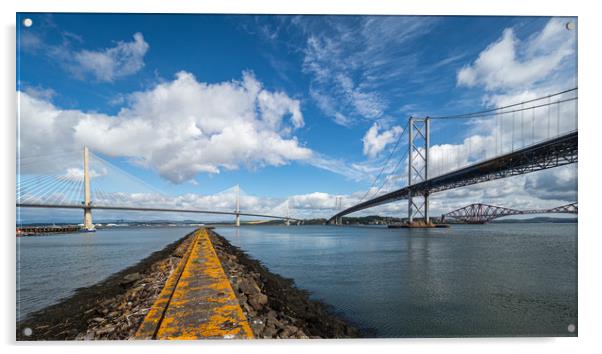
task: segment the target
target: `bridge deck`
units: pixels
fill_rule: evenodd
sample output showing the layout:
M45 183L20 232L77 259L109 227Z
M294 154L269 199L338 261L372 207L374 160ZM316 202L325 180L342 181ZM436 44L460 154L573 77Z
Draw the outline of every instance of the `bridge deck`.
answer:
M163 212L182 213L207 214L241 216L257 217L295 221L303 221L300 219L288 216L279 216L255 213L228 211L214 211L210 210L188 209L152 207L117 206L103 205L91 205L88 209L95 210L128 211L141 212ZM19 208L44 208L67 209L85 209L84 205L64 204L47 204L25 203L19 203L17 200L16 207Z
M244 315L237 299L209 238L206 228L200 228L195 233L192 243L176 269L170 276L157 300L156 300L136 334L136 339L192 339L215 338L253 338L252 331Z

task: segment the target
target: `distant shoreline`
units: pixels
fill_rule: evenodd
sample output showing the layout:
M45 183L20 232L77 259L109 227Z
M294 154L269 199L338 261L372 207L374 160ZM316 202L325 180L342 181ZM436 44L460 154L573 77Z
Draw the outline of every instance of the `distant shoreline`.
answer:
M125 221L118 223L111 221L102 221L96 224L97 229L135 228L147 227L152 228L181 227L197 227L201 226L214 227L234 227L235 223L210 223L174 222L149 222ZM569 217L564 218L542 217L536 217L527 219L513 219L495 220L488 223L490 224L523 223L578 223L578 217L573 218ZM25 223L16 225L17 228L22 227L40 227L63 226L77 226L77 223L67 222L41 223ZM284 226L284 222L272 221L260 223L241 223L241 226L249 227L250 226ZM372 223L350 222L344 225L363 225L367 226L378 225L386 225L383 223ZM320 226L325 224L317 223L307 223L302 226ZM447 220L446 223L460 225L464 223ZM293 224L291 227L295 227Z

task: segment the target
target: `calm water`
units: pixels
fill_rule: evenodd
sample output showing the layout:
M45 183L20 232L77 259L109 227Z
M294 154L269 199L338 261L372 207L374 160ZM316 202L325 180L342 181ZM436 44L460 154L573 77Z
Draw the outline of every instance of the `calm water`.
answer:
M195 228L172 227L170 228L152 228L100 230L92 234L79 233L36 237L22 237L17 239L17 320L24 318L30 313L55 303L59 300L72 294L75 289L92 285L121 270L135 264L152 253L162 249L168 244L184 236Z
M413 230L359 227L309 226L221 228L216 231L263 263L272 271L294 279L299 287L311 291L313 297L325 301L372 336L387 337L414 336L443 336L570 335L567 329L568 324L577 324L577 224L492 224L488 225L458 225L448 229Z

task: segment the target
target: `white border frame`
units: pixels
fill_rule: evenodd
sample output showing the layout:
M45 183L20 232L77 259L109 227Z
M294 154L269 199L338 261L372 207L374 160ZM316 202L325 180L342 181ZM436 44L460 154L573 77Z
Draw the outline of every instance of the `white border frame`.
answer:
M15 343L15 241L12 235L15 222L15 169L16 129L15 60L15 12L126 12L149 13L185 13L342 14L466 15L517 15L578 16L579 36L579 54L578 58L580 94L579 113L580 138L579 197L580 210L579 231L579 338L504 338L444 339L392 339L308 341L202 342L177 343L177 352L187 353L201 350L259 352L264 353L305 352L323 347L328 350L362 353L369 351L421 353L433 352L458 353L499 353L536 351L550 353L588 352L601 347L597 340L600 329L600 278L602 244L597 222L598 214L596 202L600 197L597 180L601 177L597 154L601 117L595 106L599 102L600 68L600 26L602 14L594 5L594 1L587 1L465 0L338 0L309 0L293 2L274 0L223 0L210 2L186 0L79 0L10 0L2 2L2 66L4 83L1 87L3 104L2 135L2 207L3 243L5 280L2 293L3 318L0 322L0 332L5 349L27 353L42 351L46 353L81 353L82 349L94 353L103 353L116 347L127 347L136 344L131 342L75 343L62 343L50 342L29 344ZM169 343L145 343L143 350L153 353L167 351Z

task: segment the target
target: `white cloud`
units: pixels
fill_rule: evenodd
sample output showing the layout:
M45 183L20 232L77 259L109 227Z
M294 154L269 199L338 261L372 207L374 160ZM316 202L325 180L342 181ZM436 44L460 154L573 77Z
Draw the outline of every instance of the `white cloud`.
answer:
M71 69L78 74L91 74L99 81L110 82L121 77L130 75L135 73L142 69L144 65L144 57L149 48L149 44L144 41L144 36L140 33L134 33L132 42L126 42L120 41L113 47L98 51L84 50L73 53L74 65Z
M243 80L210 84L197 81L192 74L181 71L173 81L160 84L149 90L131 94L128 99L129 105L121 109L117 115L113 116L76 110L63 110L42 99L33 97L24 92L20 92L20 142L22 158L44 155L54 151L79 149L85 143L93 150L107 155L128 157L138 164L155 170L162 176L174 182L181 182L190 179L199 172L218 173L222 169L235 169L240 167L255 168L267 165L278 166L293 160L308 160L312 155L312 151L302 146L290 133L304 124L299 102L282 93L265 90L252 74L244 74Z
M381 128L377 121L371 127L366 133L362 140L363 142L363 153L369 157L372 158L376 157L387 145L397 140L398 136L403 132L403 128L399 126L396 126L390 129L379 132Z
M28 86L28 85L24 87L23 91L27 93L30 96L48 101L50 101L55 97L56 93L56 91L50 88L45 88L38 86L39 87Z
M551 170L549 173L536 175L526 180L524 186L526 191L532 195L544 200L556 200L577 201L577 168L570 169L564 168Z
M358 18L349 17L315 21L307 17L296 17L290 22L294 27L299 28L306 37L305 47L301 49L304 55L302 70L311 77L310 95L319 108L336 123L343 126L350 126L359 120L374 120L381 119L389 107L389 101L386 86L394 82L398 85L400 77L415 68L415 52L410 49L410 42L428 32L437 19L421 17L380 16L376 17L367 16Z
M365 92L357 85L353 81L349 76L341 73L337 74L337 80L336 85L339 86L342 93L346 99L352 106L356 113L368 119L375 119L380 117L383 115L385 106L384 100L375 92Z
M523 42L516 38L513 28L505 29L501 38L484 49L475 61L458 71L457 78L458 85L470 87L480 85L484 86L486 90L509 89L517 87L527 87L544 79L557 70L564 60L573 55L575 51L576 33L565 29L566 20L559 18L552 18L546 25L542 31Z
M84 172L83 168L69 167L63 177L64 178L70 180L78 181L82 181L84 177ZM108 172L106 168L96 169L92 167L89 171L89 175L91 179L102 177L107 175Z
M101 49L90 49L80 50L75 47L80 45L84 41L75 34L59 30L55 25L49 26L57 31L56 35L60 36L63 41L59 44L53 44L45 41L44 36L49 34L43 31L38 33L34 32L28 32L21 37L20 44L22 49L30 53L44 56L48 60L58 64L76 79L86 80L91 77L100 82L111 82L117 79L134 74L144 67L144 57L150 47L141 33L134 33L132 42L119 41L112 47ZM77 42L74 47L73 41Z

